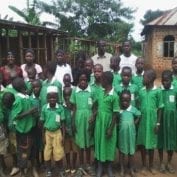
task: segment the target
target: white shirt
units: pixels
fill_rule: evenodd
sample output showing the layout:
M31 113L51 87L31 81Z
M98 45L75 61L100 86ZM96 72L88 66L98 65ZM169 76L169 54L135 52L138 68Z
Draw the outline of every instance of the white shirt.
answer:
M135 65L137 57L138 56L136 56L133 54L132 54L128 57L127 57L123 54L121 55L120 56L121 59L120 64L120 69L121 71L123 67L127 66L131 68L132 70L132 74L135 74L136 73L136 69Z
M112 54L105 52L104 56L102 57L101 57L97 54L92 57L92 59L94 63L94 65L97 64L101 64L103 67L103 71L110 71L110 59L112 56Z
M67 64L60 66L61 65L57 65L56 72L55 71L55 76L56 80L57 80L62 84L62 88L64 86L63 79L63 78L65 74L69 74L71 77L71 82L73 82L73 79L70 65L68 64Z

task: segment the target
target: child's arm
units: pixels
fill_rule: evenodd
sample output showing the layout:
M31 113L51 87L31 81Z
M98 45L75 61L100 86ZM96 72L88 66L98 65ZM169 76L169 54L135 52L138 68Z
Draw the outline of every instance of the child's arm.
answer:
M73 109L72 122L71 121L72 125L72 131L74 135L76 132L75 119L76 105L73 105Z
M61 126L62 130L61 128L62 132L63 139L62 143L64 144L65 138L65 125L64 121L62 121Z
M112 135L112 132L115 126L117 118L117 112L114 112L113 115L112 120L110 126L107 130L106 133L106 135L109 139Z
M162 109L164 108L159 108L157 111L157 122L154 130L156 134L158 133L160 125L162 113Z
M18 115L15 119L16 120L17 119L21 119L30 114L32 114L38 111L38 107L34 107L30 109L31 110L25 111L23 112Z
M137 116L135 119L134 123L135 123L136 126L138 124L140 120L140 116Z
M94 123L96 119L97 111L97 109L98 105L96 101L93 105L92 110L93 113L89 121L90 124Z

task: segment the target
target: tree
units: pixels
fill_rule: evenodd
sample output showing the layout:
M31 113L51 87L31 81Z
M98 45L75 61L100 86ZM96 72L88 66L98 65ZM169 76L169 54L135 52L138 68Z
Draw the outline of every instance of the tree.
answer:
M161 16L165 11L158 10L152 11L153 10L150 10L146 11L146 12L143 17L144 18L140 20L140 22L142 25L146 25L148 23Z
M37 25L41 25L40 18L41 10L39 13L36 8L37 2L36 0L33 0L31 4L30 5L30 1L28 0L27 1L27 7L25 9L21 10L15 7L16 6L9 5L9 8L13 11L18 15L24 19L26 23L27 22L28 24Z
M53 0L51 4L46 3L42 1L38 2L38 6L41 10L46 12L55 16L57 20L58 26L61 30L68 31L71 36L85 37L93 39L98 39L103 38L113 40L115 41L120 40L120 33L121 35L121 40L125 40L134 25L129 21L133 19L133 15L134 10L124 6L120 0Z

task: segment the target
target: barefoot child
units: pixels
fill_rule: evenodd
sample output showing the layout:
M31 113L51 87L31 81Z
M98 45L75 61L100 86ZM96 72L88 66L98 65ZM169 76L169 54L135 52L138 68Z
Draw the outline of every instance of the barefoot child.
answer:
M177 113L177 109L176 105L177 101L177 90L172 84L172 72L168 70L164 70L162 74L162 87L161 85L162 94L164 105L163 113L162 118L160 123L160 127L158 137L158 145L160 161L160 170L162 173L166 171L166 170L170 173L174 173L175 171L171 164L173 153L177 148L177 133L176 135L177 129L177 116L176 118ZM167 160L166 167L163 162L163 150L167 151Z
M143 164L142 172L145 176L146 172L145 171L146 169L146 151L148 152L149 160L149 171L153 174L155 174L154 165L153 167L154 153L154 149L156 149L157 145L157 133L159 128L162 109L164 105L163 106L162 94L161 90L154 85L154 82L156 78L156 74L154 70L150 68L150 70L145 71L143 78L143 82L145 86L139 92L139 102L140 110L142 114L142 118L141 118L138 130L137 143L137 145L140 145L140 149L142 158L142 166Z
M125 176L124 172L125 172L124 160L125 156L128 156L128 163L131 177L135 177L133 166L134 161L133 160L134 155L136 147L135 143L136 141L136 135L135 124L137 124L139 120L139 118L141 114L135 107L130 104L131 100L131 95L130 91L126 90L125 90L121 92L120 97L120 103L121 109L119 114L118 133L118 146L120 153L120 157L121 173L121 177L123 177Z

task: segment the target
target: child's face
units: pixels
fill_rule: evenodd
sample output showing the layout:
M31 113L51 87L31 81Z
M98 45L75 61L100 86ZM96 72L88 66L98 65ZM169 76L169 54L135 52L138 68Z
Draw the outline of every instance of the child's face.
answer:
M130 105L131 100L131 96L128 94L123 94L121 98L121 106L123 109L127 109Z
M124 54L125 53L130 53L131 49L131 45L130 42L124 42L123 47Z
M87 78L85 74L82 74L79 78L79 88L81 88L83 90L87 88L88 84L87 82Z
M41 88L41 84L39 82L35 81L33 82L32 83L32 87L34 95L39 95L40 93Z
M129 84L129 83L131 79L132 75L131 71L127 69L123 69L121 75L123 84Z
M112 58L110 60L110 67L112 70L119 69L119 63L116 59Z
M150 75L148 75L145 73L144 72L143 79L143 85L146 86L150 84L151 82L152 84L151 78L148 76Z
M91 60L86 60L85 63L85 69L91 73L93 68L93 64Z
M64 84L66 87L70 87L71 83L71 79L70 75L65 75L63 79Z
M143 71L144 69L144 60L142 59L137 59L136 64L135 65L138 71Z
M48 93L47 96L48 102L50 105L50 107L55 107L57 102L58 97L57 93L51 92L52 93Z
M59 65L64 63L65 61L64 54L60 52L56 54L56 58Z
M33 63L34 57L34 55L30 52L28 52L25 54L25 58L26 62L30 64Z
M165 89L169 89L171 86L172 79L165 76L163 76L162 79L162 83Z
M97 64L94 68L94 76L97 80L100 79L101 79L103 71L103 69L99 66Z
M175 58L172 62L172 67L173 71L176 71L177 73L177 58Z

